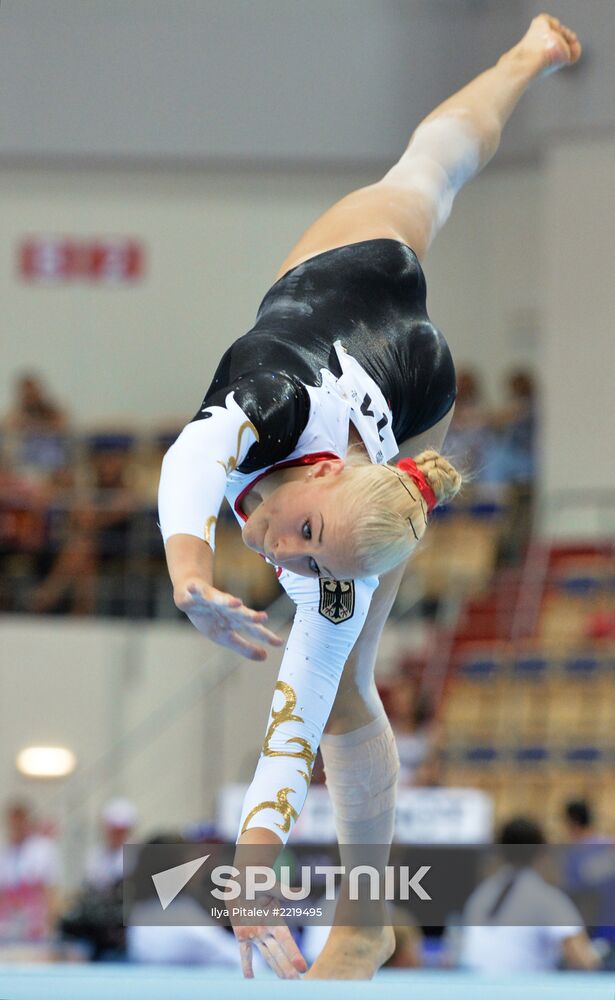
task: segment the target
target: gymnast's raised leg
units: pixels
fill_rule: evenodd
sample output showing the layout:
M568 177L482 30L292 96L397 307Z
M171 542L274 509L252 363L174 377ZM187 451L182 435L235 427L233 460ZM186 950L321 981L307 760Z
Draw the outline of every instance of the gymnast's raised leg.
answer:
M518 44L501 56L497 63L436 108L416 129L404 154L380 181L351 193L332 206L307 229L282 264L277 277L303 261L332 248L369 239L392 238L407 243L422 261L435 236L448 218L455 196L464 185L482 170L496 152L503 129L521 97L533 82L578 60L582 50L576 34L549 15L542 14L533 19L527 32Z

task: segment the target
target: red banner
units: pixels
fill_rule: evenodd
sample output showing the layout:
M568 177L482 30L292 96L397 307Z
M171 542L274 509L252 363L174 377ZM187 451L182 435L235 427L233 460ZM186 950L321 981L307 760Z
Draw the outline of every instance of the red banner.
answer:
M87 239L40 237L26 239L18 248L18 272L22 279L29 282L45 284L57 284L79 281L95 284L123 285L136 283L142 278L144 271L144 249L142 244L133 239Z

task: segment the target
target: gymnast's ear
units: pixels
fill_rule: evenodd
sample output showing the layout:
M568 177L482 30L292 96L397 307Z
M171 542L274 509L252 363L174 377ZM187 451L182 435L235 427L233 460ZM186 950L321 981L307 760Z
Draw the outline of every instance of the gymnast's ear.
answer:
M343 471L345 463L343 459L339 458L324 459L313 464L309 469L308 478L318 479L330 476L337 476Z

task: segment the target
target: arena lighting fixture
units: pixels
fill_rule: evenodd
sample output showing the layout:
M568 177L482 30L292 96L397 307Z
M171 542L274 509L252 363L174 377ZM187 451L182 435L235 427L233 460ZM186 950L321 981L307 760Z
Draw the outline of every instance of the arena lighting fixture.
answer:
M51 747L31 746L20 751L16 759L16 765L19 772L27 777L50 778L64 777L69 774L76 768L76 755L66 747Z

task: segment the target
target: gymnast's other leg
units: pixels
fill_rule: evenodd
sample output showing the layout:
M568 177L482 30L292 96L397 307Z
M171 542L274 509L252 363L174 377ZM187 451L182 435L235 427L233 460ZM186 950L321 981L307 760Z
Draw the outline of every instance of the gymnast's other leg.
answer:
M449 216L455 196L489 161L498 148L502 131L518 102L532 82L562 67L576 62L582 50L575 34L554 18L543 14L533 19L525 36L496 63L435 109L416 129L404 154L380 181L351 193L326 211L303 235L283 263L278 273L278 279L291 268L326 250L369 239L392 238L408 244L422 261L434 238Z
M366 844L384 846L377 863L386 865L394 831L396 792L399 762L394 735L377 690L374 675L381 635L396 596L407 565L401 564L383 576L375 593L362 631L345 665L336 696L320 745L326 773L326 780L333 806L339 845ZM370 979L394 950L394 932L383 909L381 926L364 927L334 926L323 950L307 974L305 978L334 979ZM404 455L415 456L428 447L441 451L453 414L453 408L429 431L405 442L402 450Z

